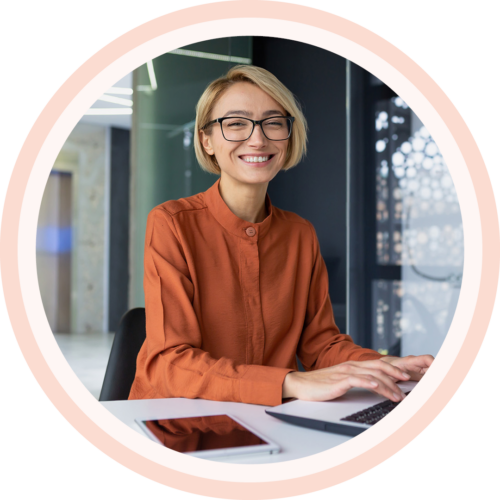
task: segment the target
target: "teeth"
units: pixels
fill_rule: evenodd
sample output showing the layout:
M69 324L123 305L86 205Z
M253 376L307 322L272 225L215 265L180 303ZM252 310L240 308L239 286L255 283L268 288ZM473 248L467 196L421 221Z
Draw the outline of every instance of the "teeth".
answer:
M249 162L264 162L269 160L269 156L261 157L260 157L254 156L256 157L247 157L243 158L244 161Z

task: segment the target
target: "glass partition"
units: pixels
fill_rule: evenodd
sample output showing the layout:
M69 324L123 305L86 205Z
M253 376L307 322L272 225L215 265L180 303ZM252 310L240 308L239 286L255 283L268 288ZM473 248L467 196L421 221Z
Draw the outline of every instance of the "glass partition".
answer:
M186 46L160 56L134 71L134 108L132 134L131 224L131 288L130 307L142 306L144 302L142 282L143 274L143 247L147 215L153 207L167 200L190 196L207 189L216 181L217 177L201 170L197 163L192 142L193 138L196 103L209 83L227 72L230 67L239 64L250 64L252 60L252 37L233 37L206 41Z

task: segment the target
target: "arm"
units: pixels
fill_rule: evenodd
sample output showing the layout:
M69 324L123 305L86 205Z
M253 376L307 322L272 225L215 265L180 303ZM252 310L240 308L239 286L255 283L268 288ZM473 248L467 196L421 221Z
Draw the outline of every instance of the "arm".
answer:
M156 208L149 215L147 224L144 267L144 284L146 307L146 341L138 358L137 386L148 397L183 397L273 405L281 404L281 389L284 377L291 370L280 368L238 364L227 358L214 359L208 352L201 350L202 338L200 325L192 304L194 296L194 288L184 254L172 216L164 209ZM134 387L130 397L135 397Z

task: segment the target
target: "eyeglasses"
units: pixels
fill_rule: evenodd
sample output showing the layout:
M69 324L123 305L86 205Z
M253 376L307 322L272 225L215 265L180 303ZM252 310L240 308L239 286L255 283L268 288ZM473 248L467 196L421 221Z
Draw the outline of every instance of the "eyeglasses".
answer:
M220 124L223 137L228 141L235 142L240 142L248 140L254 131L255 125L260 125L263 133L266 138L273 141L279 141L286 140L290 137L292 130L292 125L295 119L291 117L276 116L260 120L253 120L248 118L238 117L229 117L219 118L211 121L201 128L202 130L215 123Z

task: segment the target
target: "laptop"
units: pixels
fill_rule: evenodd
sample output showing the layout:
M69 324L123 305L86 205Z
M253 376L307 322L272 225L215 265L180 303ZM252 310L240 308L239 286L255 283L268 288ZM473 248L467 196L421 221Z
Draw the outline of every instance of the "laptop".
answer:
M351 436L355 436L368 429L393 410L400 403L395 403L379 395L362 388L353 388L342 396L333 400L324 402L316 402L296 400L265 410L267 414L292 424L329 432ZM405 394L409 394L417 383L413 381L397 383Z

